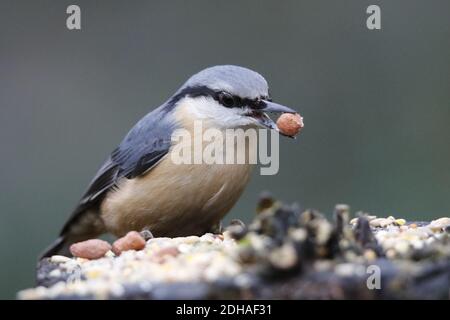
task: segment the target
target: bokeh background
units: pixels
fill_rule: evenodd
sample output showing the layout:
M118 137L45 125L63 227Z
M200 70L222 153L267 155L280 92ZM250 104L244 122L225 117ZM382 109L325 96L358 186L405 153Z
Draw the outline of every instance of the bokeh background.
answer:
M1 0L0 5L0 273L0 298L14 298L17 290L33 285L35 260L38 253L53 240L101 163L132 125L142 116L163 102L192 74L208 66L219 64L237 64L255 69L269 80L272 94L277 101L298 109L305 118L305 129L297 140L282 139L280 173L275 176L259 176L256 171L250 186L229 216L250 221L259 192L267 189L280 199L329 212L336 203L349 203L354 211L363 210L380 215L393 215L410 219L429 219L450 215L450 2L445 0L351 1L197 1L9 1ZM82 11L82 31L66 30L66 9L69 4L78 4ZM377 3L381 8L382 30L370 32L366 27L366 7Z

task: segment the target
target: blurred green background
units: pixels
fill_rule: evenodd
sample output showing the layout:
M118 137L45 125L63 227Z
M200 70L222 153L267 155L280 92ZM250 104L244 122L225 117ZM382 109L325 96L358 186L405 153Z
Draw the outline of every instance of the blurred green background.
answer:
M297 140L282 139L280 173L275 176L259 176L257 170L249 187L230 215L247 221L251 218L259 192L268 189L281 199L329 212L336 203L349 203L354 211L362 209L378 215L393 215L410 219L428 219L450 215L450 1L312 1L78 1L2 1L0 5L0 205L0 298L13 298L17 290L33 285L36 255L53 240L100 164L139 118L162 103L192 74L206 67L218 64L237 64L257 70L269 80L273 97L280 102L298 109L305 118L305 129ZM65 24L67 5L76 3L82 9L82 31L68 31ZM381 8L382 30L370 32L366 27L366 7L377 3Z

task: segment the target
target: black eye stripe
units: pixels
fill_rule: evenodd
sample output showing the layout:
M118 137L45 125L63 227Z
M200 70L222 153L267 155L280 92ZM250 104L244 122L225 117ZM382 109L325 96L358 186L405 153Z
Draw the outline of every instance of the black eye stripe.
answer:
M266 100L271 101L270 98L265 96L260 98L254 99L244 98L222 91L216 91L209 88L205 86L200 86L196 87L187 87L183 89L170 99L170 104L173 105L181 99L187 96L194 97L198 97L202 96L207 97L211 97L225 107L230 108L242 108L246 106L250 106L251 108L258 109L264 107L265 103L261 100Z
M260 109L264 108L266 104L265 104L263 100L266 100L271 101L271 99L266 97L264 97L256 99L242 98L238 96L225 92L215 92L214 96L212 97L222 105L228 108L242 108L246 106L248 106L254 109ZM233 100L233 103L227 103L223 98L225 95L229 97L228 98Z

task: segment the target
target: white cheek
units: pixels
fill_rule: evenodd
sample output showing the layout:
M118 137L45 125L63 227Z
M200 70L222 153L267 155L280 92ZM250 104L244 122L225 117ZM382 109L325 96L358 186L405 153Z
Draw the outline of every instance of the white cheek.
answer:
M253 121L247 117L243 115L244 111L239 108L227 108L219 104L217 101L210 97L198 97L194 98L186 98L183 103L186 107L186 109L193 117L195 119L203 120L212 126L220 128L230 128L244 126L254 123Z

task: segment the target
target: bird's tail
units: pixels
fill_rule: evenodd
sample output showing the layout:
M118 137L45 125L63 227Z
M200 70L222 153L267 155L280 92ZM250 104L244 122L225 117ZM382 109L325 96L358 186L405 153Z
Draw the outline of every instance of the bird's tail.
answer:
M70 255L70 249L69 251L70 246L73 242L68 240L67 236L63 235L61 235L39 255L39 260L44 259L42 258L50 257L54 255L62 255L66 256Z
M39 260L56 255L71 256L70 250L70 246L74 243L97 237L98 236L105 232L102 221L99 214L95 211L89 210L84 210L84 212L81 207L74 212L74 218L69 219L61 231L60 236L39 255Z
M94 237L98 234L85 233L75 234L68 232L69 233L62 234L51 244L39 255L39 260L48 257L55 255L71 256L70 250L70 246L74 243L86 240L92 237Z

